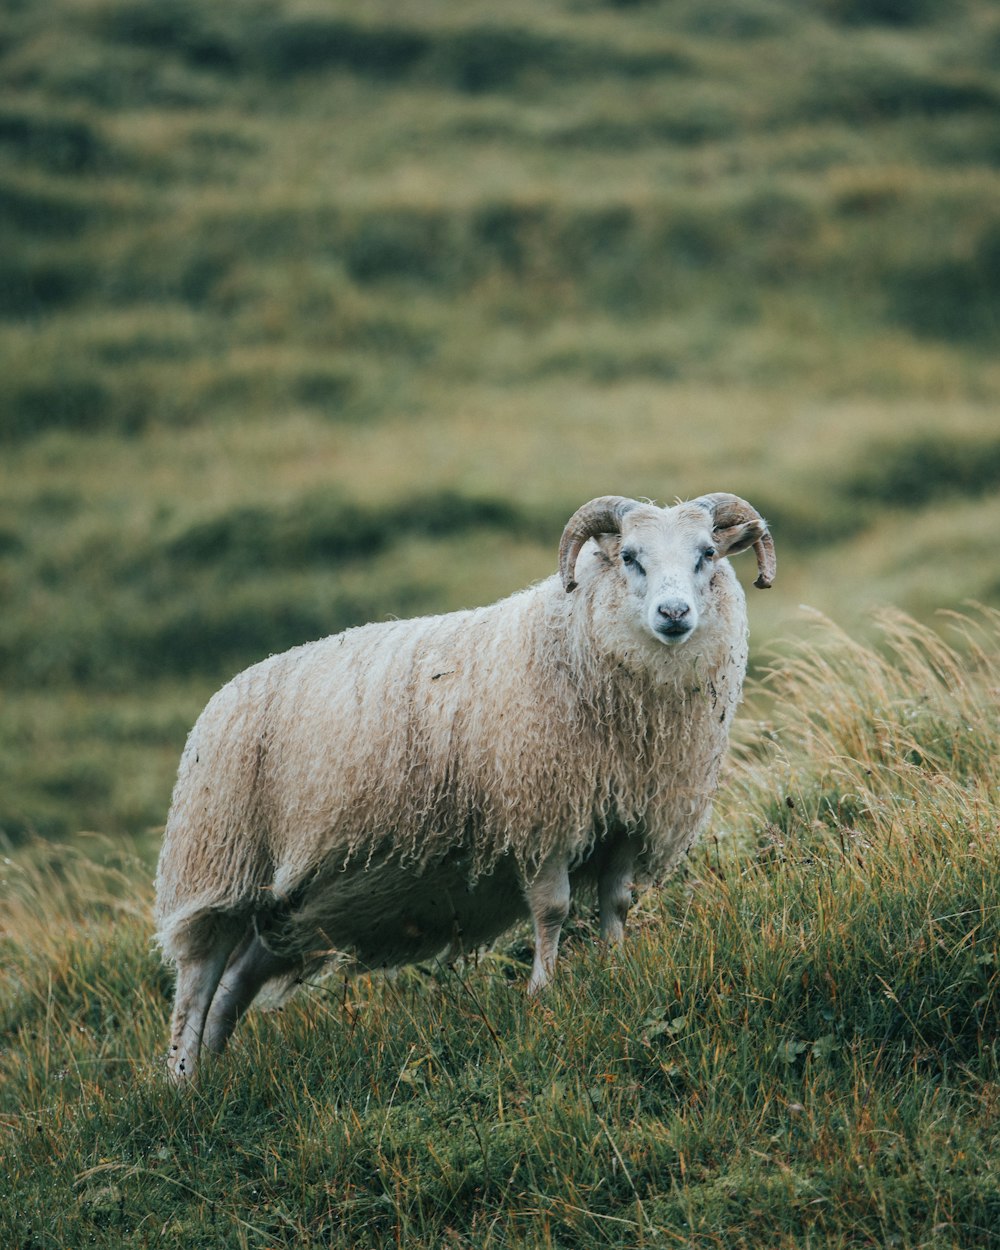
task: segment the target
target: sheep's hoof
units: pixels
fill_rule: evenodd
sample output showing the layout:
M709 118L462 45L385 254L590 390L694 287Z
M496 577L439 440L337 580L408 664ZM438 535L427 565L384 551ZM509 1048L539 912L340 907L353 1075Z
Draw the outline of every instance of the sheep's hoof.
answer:
M189 1062L186 1056L179 1056L169 1055L167 1062L167 1071L168 1077L172 1084L179 1086L189 1085L193 1082L195 1071L195 1065Z

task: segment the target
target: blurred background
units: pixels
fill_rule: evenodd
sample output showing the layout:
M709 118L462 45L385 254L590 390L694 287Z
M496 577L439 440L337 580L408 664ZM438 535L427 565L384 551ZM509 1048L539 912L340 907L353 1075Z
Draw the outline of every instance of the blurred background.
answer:
M772 522L780 561L776 589L750 595L754 662L800 627L802 603L866 632L875 605L894 604L925 619L969 599L1000 602L1000 7L990 0L369 0L5 0L0 18L0 830L9 843L98 829L153 848L185 734L210 692L237 670L269 653L363 621L482 604L552 572L562 524L579 503L604 492L671 500L720 489L747 496Z

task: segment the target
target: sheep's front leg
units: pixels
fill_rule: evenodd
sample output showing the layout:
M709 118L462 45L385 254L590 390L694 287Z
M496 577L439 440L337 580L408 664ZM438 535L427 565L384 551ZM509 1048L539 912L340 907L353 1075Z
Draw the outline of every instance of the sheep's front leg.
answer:
M600 870L598 881L598 895L601 939L610 944L621 942L629 909L633 901L633 881L636 851L633 841L627 837L622 837L611 845Z
M548 983L554 970L561 930L569 911L571 893L568 866L565 856L552 855L546 860L525 890L534 928L535 950L532 972L527 988L529 994L536 994Z
M178 955L174 1011L172 1016L171 1041L167 1065L170 1078L178 1083L190 1080L194 1077L198 1063L205 1023L215 992L237 939L238 934L222 929L214 946L193 954Z
M289 973L299 967L299 962L274 953L267 948L259 935L255 935L243 949L232 959L222 975L204 1027L203 1044L208 1051L218 1053L223 1050L238 1021L248 1008L264 984L271 978Z

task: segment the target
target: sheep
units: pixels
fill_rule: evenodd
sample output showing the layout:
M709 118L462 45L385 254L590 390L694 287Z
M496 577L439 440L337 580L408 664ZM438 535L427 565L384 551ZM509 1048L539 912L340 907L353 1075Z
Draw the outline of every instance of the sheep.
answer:
M558 574L489 607L421 618L367 624L271 657L237 675L210 700L191 732L181 759L157 871L157 942L177 973L167 1070L178 1083L194 1075L201 1050L222 1052L238 1020L262 989L279 998L333 957L348 961L348 971L389 969L439 956L456 957L491 943L521 917L531 917L536 944L527 992L534 995L550 980L573 889L596 884L601 939L620 941L636 883L658 880L687 852L709 814L745 672L748 638L745 597L726 556L754 546L760 587L770 586L776 569L773 542L760 513L735 495L717 493L665 508L614 495L591 500L570 517L560 543Z

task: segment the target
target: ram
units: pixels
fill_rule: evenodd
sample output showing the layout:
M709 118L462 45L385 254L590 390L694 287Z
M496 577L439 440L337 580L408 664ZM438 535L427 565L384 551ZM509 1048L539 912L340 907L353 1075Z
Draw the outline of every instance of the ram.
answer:
M430 617L364 625L270 658L240 673L211 699L190 734L180 764L157 873L158 942L177 970L168 1068L177 1081L193 1076L201 1048L221 1052L240 1016L266 985L272 999L335 956L369 971L468 951L491 942L522 916L533 920L536 950L528 990L537 993L551 976L573 888L596 885L601 936L612 943L621 937L635 883L659 879L684 855L707 819L747 665L745 596L725 556L754 546L760 587L770 586L775 570L773 541L759 512L733 494L713 494L665 508L613 495L592 500L571 516L561 539L558 574L493 606Z

